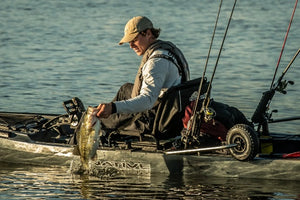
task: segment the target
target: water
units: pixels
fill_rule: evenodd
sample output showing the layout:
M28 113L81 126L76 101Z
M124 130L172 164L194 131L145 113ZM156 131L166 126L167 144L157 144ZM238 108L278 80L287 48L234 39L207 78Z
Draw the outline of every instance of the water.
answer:
M211 200L220 199L224 200L241 199L263 200L272 199L283 199L288 200L300 198L299 191L299 182L281 181L267 180L269 181L242 179L228 179L196 177L171 177L164 175L153 175L150 177L122 177L98 178L92 177L76 176L66 173L67 168L47 168L28 166L2 165L0 168L0 199L206 199Z
M122 38L124 24L132 17L138 15L148 16L156 27L162 28L161 39L173 41L183 51L190 65L192 79L202 75L217 12L220 1L203 0L199 1L188 0L183 3L179 0L158 1L106 0L89 1L71 0L59 1L1 0L0 8L0 111L55 113L64 113L62 102L76 96L80 98L86 106L109 101L113 98L120 85L126 82L133 82L140 59L127 45L119 46L118 41ZM211 180L189 177L182 180L170 180L170 177L151 177L151 179L143 180L131 177L102 180L95 179L87 180L67 175L64 170L18 166L20 167L0 165L1 174L0 178L1 198L7 199L42 198L46 192L46 198L117 198L136 197L137 192L141 197L200 199L296 199L299 193L294 184L252 181L228 180ZM212 97L216 100L238 107L249 119L254 111L262 93L269 88L281 49L294 4L294 0L266 0L262 2L253 0L240 0L237 4L219 63L213 84ZM300 100L300 93L298 83L300 61L298 57L286 75L286 79L295 81L295 85L288 87L288 95L276 94L271 106L279 111L274 117L287 117L299 115L300 111L298 104ZM280 74L300 46L300 9L298 4L278 73ZM232 0L223 2L222 10L210 60L207 75L210 78L233 3ZM272 130L298 134L300 129L298 122L290 122L271 127Z

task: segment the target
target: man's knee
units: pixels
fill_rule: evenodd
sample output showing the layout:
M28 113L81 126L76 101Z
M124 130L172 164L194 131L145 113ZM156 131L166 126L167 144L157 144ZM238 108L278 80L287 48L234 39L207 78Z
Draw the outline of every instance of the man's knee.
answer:
M133 84L131 83L126 83L122 85L119 90L116 96L113 101L117 101L126 100L130 98L131 98L132 88L133 90Z

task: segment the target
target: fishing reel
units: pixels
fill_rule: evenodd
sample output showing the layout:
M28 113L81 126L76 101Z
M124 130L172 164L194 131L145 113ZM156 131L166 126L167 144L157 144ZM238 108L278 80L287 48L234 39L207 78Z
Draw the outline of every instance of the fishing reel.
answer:
M284 80L279 82L278 81L276 88L275 86L275 90L283 94L286 94L287 93L286 90L285 90L288 84L293 85L294 85L294 81L290 81Z
M209 107L205 107L200 113L200 111L196 112L194 116L192 116L188 123L187 128L182 131L181 134L181 141L184 145L185 150L186 149L190 146L198 146L202 144L207 142L208 137L200 131L201 123L206 123L211 121L215 118L216 114L216 112L213 108Z
M204 109L204 120L205 122L209 122L209 121L213 120L216 115L216 111L212 108L210 107L208 107Z
M201 116L199 112L196 112L195 115L191 116L190 120L188 122L187 127L182 130L181 133L181 141L184 146L184 149L186 149L190 146L194 146L192 145L196 143L198 144L199 142L197 138L198 138L198 129L199 129L198 125L200 122Z

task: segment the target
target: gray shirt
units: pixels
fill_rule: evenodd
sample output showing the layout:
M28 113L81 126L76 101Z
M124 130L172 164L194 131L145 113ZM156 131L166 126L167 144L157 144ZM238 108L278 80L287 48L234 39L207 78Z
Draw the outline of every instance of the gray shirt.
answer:
M143 67L142 72L143 80L141 90L139 95L133 98L127 100L119 101L114 102L116 106L117 113L133 113L145 111L151 109L154 105L160 94L165 89L177 85L181 83L181 77L179 74L177 66L172 62L167 59L163 58L151 58L153 55L160 54L168 55L168 51L164 50L155 50L152 54L148 60ZM173 58L174 62L177 61Z

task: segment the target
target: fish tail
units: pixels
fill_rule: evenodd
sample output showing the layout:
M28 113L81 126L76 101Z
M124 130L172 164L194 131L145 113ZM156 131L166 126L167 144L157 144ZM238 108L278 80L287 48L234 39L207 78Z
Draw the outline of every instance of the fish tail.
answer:
M81 159L81 166L79 172L82 174L88 174L89 172L89 161L84 159Z

